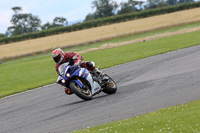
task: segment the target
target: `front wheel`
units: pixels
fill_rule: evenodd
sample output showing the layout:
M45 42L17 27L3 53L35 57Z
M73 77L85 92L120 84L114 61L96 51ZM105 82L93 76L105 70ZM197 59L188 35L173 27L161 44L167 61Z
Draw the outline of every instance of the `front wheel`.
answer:
M86 88L82 88L75 82L71 82L70 85L69 84L71 90L80 98L87 101L92 99L92 94L88 86L84 87Z
M103 90L104 93L111 94L115 93L117 90L117 86L113 79L106 74L105 73L104 78L106 78L107 79L105 88Z

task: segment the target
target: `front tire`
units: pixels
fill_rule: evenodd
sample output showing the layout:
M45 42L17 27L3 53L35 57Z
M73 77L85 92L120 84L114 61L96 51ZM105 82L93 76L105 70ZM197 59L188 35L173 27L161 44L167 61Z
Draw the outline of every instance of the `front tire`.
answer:
M106 74L103 76L106 76L108 78L108 82L107 80L106 85L104 89L103 90L104 93L109 94L114 94L117 90L117 86L114 80Z
M79 86L76 82L71 82L69 86L72 91L80 98L86 101L91 100L93 96L92 95L91 91L87 85L84 89Z

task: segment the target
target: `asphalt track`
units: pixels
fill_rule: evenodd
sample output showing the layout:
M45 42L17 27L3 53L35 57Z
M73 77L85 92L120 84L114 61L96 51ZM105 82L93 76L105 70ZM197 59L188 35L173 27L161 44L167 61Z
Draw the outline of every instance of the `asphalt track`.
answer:
M200 99L200 46L197 46L188 48L163 54L117 66L104 70L107 73L118 83L118 92L112 95L107 95L102 93L94 98L93 100L85 102L74 95L70 96L65 95L61 86L54 84L6 98L0 99L0 133L63 133L70 132L75 130L82 129L117 120L133 117L162 108L181 104Z

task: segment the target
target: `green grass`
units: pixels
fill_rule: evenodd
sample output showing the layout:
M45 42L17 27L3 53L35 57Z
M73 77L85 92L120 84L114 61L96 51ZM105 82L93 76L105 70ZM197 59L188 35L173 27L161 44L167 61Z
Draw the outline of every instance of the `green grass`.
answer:
M188 47L200 44L200 39L199 37L200 31L197 32L189 33L175 36L171 37L163 38L155 40L144 42L139 43L130 45L122 46L110 49L108 49L92 52L84 54L85 59L90 61L92 56L93 58L97 63L98 64L104 68L119 64L124 63L131 61L136 60L147 57L155 55L164 53L182 48Z
M38 58L27 60L16 62L11 63L7 64L1 64L0 67L0 71L1 75L0 80L0 97L3 97L8 95L13 94L27 90L44 85L48 84L53 82L53 80L57 80L51 76L55 74L54 65L50 57L40 57L42 58Z
M102 68L106 68L115 65L132 61L151 56L183 48L200 44L200 39L199 37L200 31L190 33L159 39L130 45L122 46L110 49L101 50L93 52L82 54L84 56L84 60L91 60L95 61L97 65L98 65ZM54 64L53 60L51 59L51 55L47 56L42 57L19 61L11 63L3 64L0 65L0 96L1 98L6 96L31 89L51 83L53 83L57 80L57 75L55 71Z
M191 103L185 104L184 104L168 108L162 109L158 111L147 113L147 114L128 119L117 121L103 125L98 126L87 129L74 132L75 133L85 133L89 132L94 133L142 133L199 133L200 131L200 112L199 114L200 106L200 100Z

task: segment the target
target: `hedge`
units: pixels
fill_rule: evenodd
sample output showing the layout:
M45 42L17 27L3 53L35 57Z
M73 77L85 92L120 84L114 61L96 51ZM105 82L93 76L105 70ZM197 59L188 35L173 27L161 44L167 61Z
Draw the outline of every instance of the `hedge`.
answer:
M14 42L21 41L29 39L33 39L47 36L54 35L66 32L70 32L79 30L91 28L105 25L110 24L122 22L136 19L148 17L163 14L170 13L178 11L190 9L200 7L200 2L196 2L194 3L190 3L172 6L164 7L162 8L150 9L139 12L134 13L130 13L121 15L117 15L110 17L100 19L89 21L84 22L75 24L70 26L65 26L44 30L37 32L24 34L15 36L0 38L0 45L1 45Z

